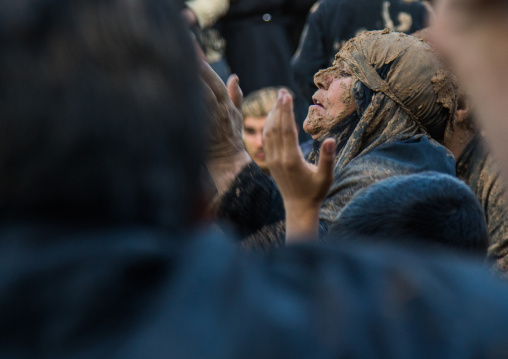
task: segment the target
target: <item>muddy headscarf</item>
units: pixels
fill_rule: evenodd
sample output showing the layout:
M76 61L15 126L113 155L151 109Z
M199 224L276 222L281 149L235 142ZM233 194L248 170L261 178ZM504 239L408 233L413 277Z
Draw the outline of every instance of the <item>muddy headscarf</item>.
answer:
M343 168L353 159L388 141L398 141L417 136L429 135L440 143L444 139L445 129L455 113L457 100L455 85L447 70L434 54L430 46L419 40L404 34L385 30L381 31L364 32L348 42L337 55L333 66L317 73L316 77L341 72L345 66L354 78L352 91L357 110L357 119L349 130L350 134L344 142L344 130L337 134L333 131L322 138L340 136L344 145L339 146L336 166ZM351 118L344 121L351 122Z

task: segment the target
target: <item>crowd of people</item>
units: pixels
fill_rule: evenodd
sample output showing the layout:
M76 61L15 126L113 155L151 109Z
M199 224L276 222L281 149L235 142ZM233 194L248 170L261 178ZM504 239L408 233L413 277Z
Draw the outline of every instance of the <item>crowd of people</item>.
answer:
M508 5L502 0L436 0L431 2L399 0L269 0L140 0L0 1L0 209L3 214L0 224L0 358L508 358L508 217L504 187L508 182L508 123L505 98L508 92Z

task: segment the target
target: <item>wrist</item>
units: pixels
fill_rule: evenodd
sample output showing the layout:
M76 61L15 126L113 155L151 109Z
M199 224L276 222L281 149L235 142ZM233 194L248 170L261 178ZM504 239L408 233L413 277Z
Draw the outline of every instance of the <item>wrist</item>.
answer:
M240 152L226 156L213 157L207 160L207 168L216 186L219 195L221 195L228 190L231 184L245 166L253 161L245 150L238 151Z
M287 243L294 243L312 240L317 240L319 236L319 216L320 206L319 204L307 206L300 204L293 203L287 204L285 202L286 210L286 235Z
M247 153L244 146L243 141L241 137L237 139L232 139L222 140L219 144L219 141L212 141L213 144L211 145L207 155L207 161L215 163L226 163L238 160L238 158L243 158Z

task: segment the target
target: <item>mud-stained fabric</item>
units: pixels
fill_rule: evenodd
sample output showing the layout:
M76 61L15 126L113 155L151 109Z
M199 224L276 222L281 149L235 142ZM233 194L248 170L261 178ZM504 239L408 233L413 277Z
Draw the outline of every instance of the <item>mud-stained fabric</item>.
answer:
M320 0L313 8L308 17L305 30L301 38L299 47L291 62L296 81L306 99L310 101L315 90L312 76L321 69L329 67L333 63L335 55L347 41L365 30L380 30L385 28L410 34L425 27L427 14L426 8L421 1L389 0Z
M496 262L495 268L508 277L508 212L505 199L505 190L496 164L491 155L485 148L482 143L481 138L477 135L468 145L457 161L457 176L467 184L475 194L483 209L488 231L490 244L488 253L490 258L494 259Z
M455 110L456 94L453 84L444 67L431 50L430 46L410 36L386 31L365 32L346 44L337 56L333 67L319 72L316 77L332 74L337 76L346 69L354 79L353 89L365 87L372 93L368 103L360 106L358 96L353 92L358 117L350 116L321 137L309 156L311 162L317 161L319 154L317 150L319 142L329 137L335 138L339 144L334 171L334 181L320 211L320 224L325 230L355 194L375 182L396 175L404 175L427 171L435 171L455 176L455 165L453 157L445 148L431 138L427 132L433 133L438 139L443 139L446 126ZM283 243L284 227L282 223L271 225L276 231L261 227L255 234L245 239L249 247L266 247L274 243ZM240 210L255 213L257 209L239 205ZM261 203L248 198L247 203ZM337 126L343 129L336 132ZM225 207L224 212L230 211Z

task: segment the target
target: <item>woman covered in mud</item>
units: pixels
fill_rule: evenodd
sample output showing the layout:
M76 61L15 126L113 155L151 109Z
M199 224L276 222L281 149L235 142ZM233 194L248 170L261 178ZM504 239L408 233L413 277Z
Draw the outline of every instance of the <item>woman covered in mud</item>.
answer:
M453 158L439 142L443 141L448 126L456 108L456 90L444 66L433 53L430 46L410 36L386 30L363 33L348 42L337 55L333 66L316 74L315 83L318 89L313 97L314 105L310 107L303 129L314 138L314 148L306 162L298 147L292 111L292 102L289 94L282 92L267 122L264 138L268 164L279 189L251 163L237 161L233 167L239 169L227 184L215 175L217 167L208 168L219 188L227 188L220 196L218 211L219 218L231 220L244 238L243 245L250 248L267 249L284 243L286 219L296 233L288 233L288 237L313 236L304 229L308 212L315 212L319 217L320 230L324 232L341 210L357 193L371 184L391 176L433 171L455 175ZM280 194L291 208L286 217L281 207ZM328 191L327 172L333 170L333 181Z

